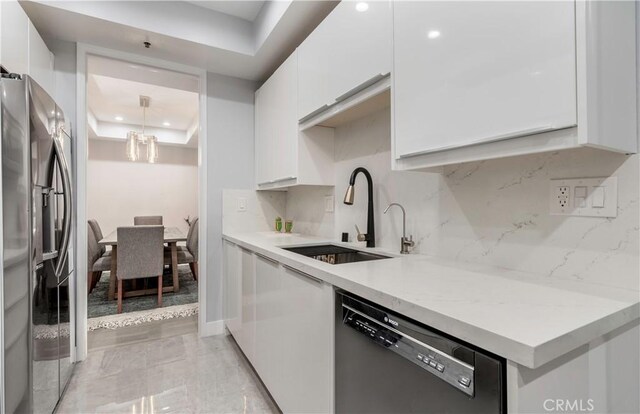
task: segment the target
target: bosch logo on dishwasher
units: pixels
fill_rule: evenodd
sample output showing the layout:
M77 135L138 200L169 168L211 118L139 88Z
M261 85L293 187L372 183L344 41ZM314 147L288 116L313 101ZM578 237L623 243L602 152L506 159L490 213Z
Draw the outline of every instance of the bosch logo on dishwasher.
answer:
M395 321L391 319L386 316L384 317L384 321L396 327L398 326L398 322Z

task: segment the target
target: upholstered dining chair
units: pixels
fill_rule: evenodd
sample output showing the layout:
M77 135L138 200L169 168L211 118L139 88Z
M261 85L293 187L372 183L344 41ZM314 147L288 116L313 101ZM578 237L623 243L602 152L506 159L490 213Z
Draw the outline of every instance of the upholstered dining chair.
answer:
M111 267L111 256L107 254L102 254L101 246L97 243L102 237L98 239L90 222L89 221L87 230L88 248L88 260L87 291L88 294L92 292L99 280L103 271L110 271Z
M163 217L161 216L138 216L134 217L134 225L163 225Z
M117 267L118 313L122 313L122 302L124 294L123 287L123 281L152 277L157 277L158 285L158 307L162 307L162 278L164 266L163 256L164 226L138 225L139 226L117 227L118 250L117 259Z
M187 235L186 246L177 246L177 264L189 264L194 280L198 281L198 218L196 217L191 223ZM171 264L171 250L165 247L165 255L164 262L166 266Z
M92 229L96 239L98 242L104 238L103 233L99 224L96 219L89 219L88 222ZM107 251L106 246L100 246L100 249L101 255L106 256L104 255L110 256L111 254L111 250Z

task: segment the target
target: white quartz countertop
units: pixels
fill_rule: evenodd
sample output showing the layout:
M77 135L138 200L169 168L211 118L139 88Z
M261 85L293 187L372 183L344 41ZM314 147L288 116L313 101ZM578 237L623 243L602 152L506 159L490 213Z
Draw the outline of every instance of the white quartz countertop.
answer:
M508 270L496 267L455 262L422 255L402 255L380 249L368 249L313 236L287 235L270 232L250 233L226 233L222 238L307 273L337 287L355 294L529 368L536 368L624 325L640 318L640 295L638 291L613 288L600 285ZM390 259L335 265L325 263L284 250L280 247L328 243L396 256Z

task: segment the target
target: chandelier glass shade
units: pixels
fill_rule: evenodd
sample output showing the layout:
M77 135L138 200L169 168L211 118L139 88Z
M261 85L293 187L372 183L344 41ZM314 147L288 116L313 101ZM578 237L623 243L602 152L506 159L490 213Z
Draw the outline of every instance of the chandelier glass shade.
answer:
M138 161L140 158L140 152L139 148L140 144L147 145L147 162L152 163L157 163L159 155L158 142L156 137L152 135L145 135L146 117L146 108L148 108L150 103L150 98L146 96L140 96L140 105L143 111L143 115L142 132L130 131L127 133L126 146L126 155L128 160L133 161Z
M149 163L156 163L158 160L158 149L157 138L154 136L150 136L148 137L147 138L147 159Z
M131 131L127 133L126 150L127 157L129 161L137 161L139 158L139 148L137 136L137 132Z

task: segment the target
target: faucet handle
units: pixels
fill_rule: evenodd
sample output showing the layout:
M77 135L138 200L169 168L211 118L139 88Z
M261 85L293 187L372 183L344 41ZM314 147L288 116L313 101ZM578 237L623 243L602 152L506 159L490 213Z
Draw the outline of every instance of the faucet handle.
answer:
M407 238L408 237L402 237L401 240L401 253L404 254L408 254L410 249L410 248L414 247L415 243L413 240L412 235Z
M410 234L409 238L404 237L404 242L407 246L412 247L414 247L415 243L413 240L413 236L411 235Z
M368 236L366 234L362 234L359 229L357 225L355 225L355 228L357 233L357 237L356 237L358 241L363 242L363 241L367 241L366 237Z

